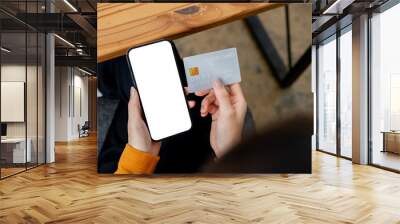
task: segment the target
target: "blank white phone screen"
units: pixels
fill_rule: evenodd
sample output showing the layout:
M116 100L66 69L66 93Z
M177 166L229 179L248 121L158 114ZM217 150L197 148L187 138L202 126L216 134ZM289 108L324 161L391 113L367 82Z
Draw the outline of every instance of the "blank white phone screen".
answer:
M167 41L158 42L129 50L128 55L136 84L142 104L143 109L147 122L150 134L153 140L159 140L191 129L191 121L178 71L171 44Z

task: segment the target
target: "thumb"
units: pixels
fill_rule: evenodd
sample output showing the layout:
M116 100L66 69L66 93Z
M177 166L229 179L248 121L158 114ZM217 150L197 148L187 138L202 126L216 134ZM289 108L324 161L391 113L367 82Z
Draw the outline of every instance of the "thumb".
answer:
M141 118L141 110L139 98L138 94L135 88L133 87L131 87L129 103L128 104L128 115L130 119L136 119Z
M215 95L215 96L219 104L219 107L223 110L227 109L231 107L230 96L228 92L220 79L218 79L213 83L213 87Z

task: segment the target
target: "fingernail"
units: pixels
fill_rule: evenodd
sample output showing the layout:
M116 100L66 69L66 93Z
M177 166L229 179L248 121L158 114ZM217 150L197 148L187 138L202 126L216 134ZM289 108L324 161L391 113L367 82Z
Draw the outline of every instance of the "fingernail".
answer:
M134 87L131 87L130 92L131 96L134 96Z
M218 79L214 81L214 87L222 87L223 85L221 80L219 79Z

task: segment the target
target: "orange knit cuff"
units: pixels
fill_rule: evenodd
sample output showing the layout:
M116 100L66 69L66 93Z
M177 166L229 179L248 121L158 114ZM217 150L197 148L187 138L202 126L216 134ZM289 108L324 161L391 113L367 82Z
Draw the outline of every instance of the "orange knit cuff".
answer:
M126 144L125 148L121 156L118 164L118 168L115 174L151 174L153 173L160 158L159 156L155 156L149 153L141 151L135 148L128 144Z

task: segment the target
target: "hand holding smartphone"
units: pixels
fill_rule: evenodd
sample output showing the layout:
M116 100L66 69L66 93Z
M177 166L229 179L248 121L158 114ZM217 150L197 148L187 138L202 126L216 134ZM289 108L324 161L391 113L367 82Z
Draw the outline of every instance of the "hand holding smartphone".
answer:
M185 96L184 91L180 77L176 53L174 52L173 43L165 40L130 49L127 55L128 63L131 69L132 78L139 95L145 121L148 127L150 135L153 140L158 141L177 134L190 130L192 124L189 113L188 106Z

